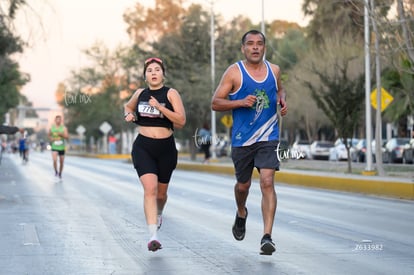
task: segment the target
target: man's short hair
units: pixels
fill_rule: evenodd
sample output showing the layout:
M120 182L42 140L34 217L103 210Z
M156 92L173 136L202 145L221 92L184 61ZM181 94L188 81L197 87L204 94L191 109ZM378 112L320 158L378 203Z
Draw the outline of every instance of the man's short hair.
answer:
M247 35L251 34L256 35L258 34L262 36L264 45L266 41L266 39L263 33L257 30L250 30L247 32L242 36L241 43L243 45L245 44Z

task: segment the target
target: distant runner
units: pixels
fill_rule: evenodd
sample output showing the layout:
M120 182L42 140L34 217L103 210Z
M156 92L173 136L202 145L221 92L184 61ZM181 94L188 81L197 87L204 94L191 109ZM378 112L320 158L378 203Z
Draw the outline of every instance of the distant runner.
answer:
M51 143L53 166L55 173L55 177L61 180L62 178L62 174L64 162L65 150L65 141L68 137L68 133L67 128L62 124L62 116L58 115L55 118L55 124L52 125L48 135ZM59 165L56 163L59 156Z

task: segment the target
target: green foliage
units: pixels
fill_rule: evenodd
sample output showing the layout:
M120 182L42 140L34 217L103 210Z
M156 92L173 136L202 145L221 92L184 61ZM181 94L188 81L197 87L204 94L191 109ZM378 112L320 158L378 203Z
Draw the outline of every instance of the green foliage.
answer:
M166 64L167 70L167 80L166 85L176 88L179 92L181 96L186 110L187 118L187 124L185 128L177 132L178 137L191 137L197 128L200 128L205 121L209 121L210 113L210 106L212 91L215 87L212 87L210 60L210 17L208 13L202 10L200 5L191 5L189 9L182 21L181 28L175 33L170 33L163 36L159 42L153 44L154 52L158 55L162 57Z
M8 112L10 108L16 107L19 103L20 94L18 89L27 82L28 78L21 74L18 69L18 65L7 58L0 57L0 112L0 123L4 123L4 115Z
M392 93L394 99L390 106L384 111L384 115L391 121L397 121L410 115L414 114L414 75L410 71L412 66L409 61L406 59L402 61L401 66L407 70L400 71L390 68L384 70L382 80L382 86Z
M275 57L267 55L270 60L275 60L274 62L277 64L285 71L292 69L295 64L299 62L300 58L301 58L307 53L308 49L308 45L305 36L302 30L292 29L287 31L285 35L281 38L277 40L277 50L274 50L275 54ZM268 49L268 53L272 53Z
M157 0L155 8L145 8L139 4L125 13L124 18L129 25L127 30L136 44L129 50L119 52L118 56L109 55L104 49L94 46L87 51L87 55L93 58L95 66L78 70L68 81L68 91L79 92L80 88L85 86L100 87L100 81L112 75L122 75L127 83L135 83L137 88L142 86L142 63L148 56L158 56L163 59L166 69L166 85L178 90L182 98L187 113L187 125L175 134L179 138L191 138L197 128L201 128L202 123L211 121L211 97L225 69L231 64L243 57L240 50L242 35L251 28L260 29L258 25L254 25L250 20L242 16L234 18L230 23L222 21L221 15L215 15L215 75L212 81L211 62L211 14L199 5L194 4L185 8L181 5L181 1L173 1ZM299 33L290 33L286 28L298 28L297 24L278 24L267 25L268 31L276 36L268 35L268 58L278 60L282 59L273 45L277 44L276 34L283 32L288 33L289 43L284 43L282 51L289 52L284 59L290 64L295 64L305 44L303 41L304 35ZM97 95L92 95L91 99L93 103L88 106L65 106L69 111L69 117L75 116L69 119L69 128L72 132L79 123L94 128L92 118L102 120L103 114L92 110L100 107ZM116 74L116 70L104 69L115 62L122 70ZM225 127L221 123L217 123L217 132L226 132ZM217 121L221 119L224 113L217 113ZM82 121L77 118L80 114L87 117ZM105 89L101 89L101 93L105 93ZM84 110L80 108L88 108L91 110Z
M98 43L89 49L85 51L85 55L88 57L92 64L91 66L82 68L78 71L72 71L72 76L67 81L67 85L63 90L63 95L61 95L59 104L66 109L66 122L69 132L76 133L76 128L81 124L88 130L84 133L87 139L92 136L97 139L103 136L98 127L106 120L111 125L114 132L119 132L123 129L132 128L133 124L126 124L123 119L123 106L127 99L125 96L121 96L123 92L129 97L142 78L137 67L136 58L140 53L135 51L123 48L119 48L113 53L109 51L106 47Z
M334 36L338 37L345 36L350 37L355 42L363 44L364 38L364 1L360 1L338 0L334 1L330 0L303 0L302 9L305 15L312 16L312 19L309 24L307 32L310 42L317 46L325 42L325 39ZM378 13L385 17L394 1L390 0L376 0L375 4L378 9Z
M19 88L29 81L29 77L19 71L19 67L17 63L12 60L11 55L18 52L21 52L23 48L23 44L19 37L13 34L10 27L10 23L15 17L17 11L22 5L26 4L24 0L9 0L5 5L7 8L5 13L1 8L0 11L0 123L4 123L4 115L8 112L10 108L15 108L18 104L20 95Z

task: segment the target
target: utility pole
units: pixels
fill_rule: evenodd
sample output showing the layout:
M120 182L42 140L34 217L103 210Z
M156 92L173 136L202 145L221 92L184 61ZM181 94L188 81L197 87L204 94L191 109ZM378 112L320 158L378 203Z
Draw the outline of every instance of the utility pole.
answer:
M370 41L369 20L370 16L369 11L369 0L365 0L364 17L364 24L365 56L365 107L366 123L365 121L366 127L366 166L365 171L368 175L373 171L372 164L372 130L371 106L370 101L371 84L370 57Z
M262 13L261 28L261 32L264 33L262 34L266 36L265 31L265 27L264 12L264 0L262 0ZM265 51L263 58L264 61L266 58L266 53Z
M261 31L265 36L265 30L264 15L264 0L262 0L262 14L261 27Z
M214 1L212 0L210 1L211 7L210 15L211 19L211 27L210 31L211 41L211 84L212 94L214 94L215 88L215 41L214 34L215 30L214 15ZM216 112L213 110L211 110L211 126L212 140L211 142L212 158L215 159L217 158L215 148L216 146L215 141L217 136L216 129Z
M382 164L382 126L381 109L382 111L381 102L381 73L380 64L379 41L379 35L375 16L372 16L372 21L373 29L375 36L375 42L376 64L376 78L377 96L376 101L377 99L376 118L376 149L376 162L378 174L380 176L384 176L384 170ZM375 9L374 0L371 0L371 6L372 14L375 15L374 11Z

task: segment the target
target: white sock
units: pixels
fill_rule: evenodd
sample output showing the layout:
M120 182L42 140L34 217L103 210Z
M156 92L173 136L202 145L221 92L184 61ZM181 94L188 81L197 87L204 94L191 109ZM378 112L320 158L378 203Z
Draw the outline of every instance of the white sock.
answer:
M157 224L149 224L148 226L149 232L151 236L150 240L155 240L159 239L157 237Z

